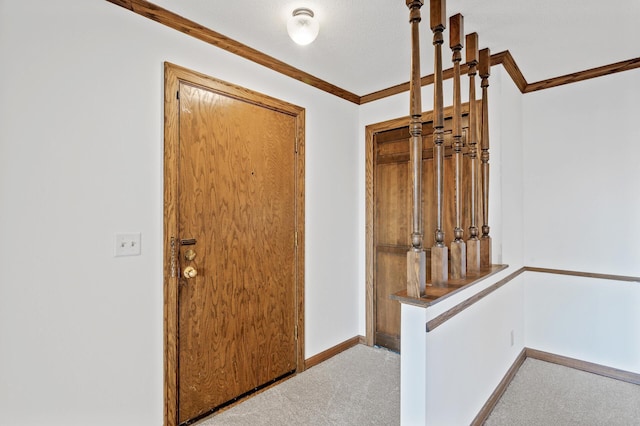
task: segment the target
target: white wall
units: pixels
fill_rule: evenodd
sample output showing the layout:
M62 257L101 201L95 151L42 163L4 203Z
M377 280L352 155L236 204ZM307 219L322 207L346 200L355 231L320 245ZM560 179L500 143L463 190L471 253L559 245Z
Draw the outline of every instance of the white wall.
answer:
M523 314L524 292L521 280L519 276L511 282L462 312L436 329L426 334L426 425L469 425L475 417L519 354L524 346L524 318ZM514 336L513 346L511 342L511 332ZM426 309L428 317L432 317Z
M640 287L640 283L529 272L524 273L525 286L525 345L531 348L640 374Z
M163 80L164 60L306 107L306 356L310 357L359 333L358 292L358 191L357 106L321 92L136 15L105 1L61 0L54 2L0 0L0 218L0 382L0 424L41 425L159 425L162 421L162 362ZM115 232L142 232L142 256L113 258Z
M640 277L640 129L635 118L640 116L640 108L635 95L640 92L640 70L634 70L524 95L524 153L525 175L524 183L525 263L530 266ZM526 344L530 347L633 372L640 372L640 283L528 273L525 277L527 305L526 322Z
M640 110L636 95L640 92L640 69L616 74L528 94L524 96L524 179L525 263L530 266L634 276L640 276L640 153L640 127L637 122Z

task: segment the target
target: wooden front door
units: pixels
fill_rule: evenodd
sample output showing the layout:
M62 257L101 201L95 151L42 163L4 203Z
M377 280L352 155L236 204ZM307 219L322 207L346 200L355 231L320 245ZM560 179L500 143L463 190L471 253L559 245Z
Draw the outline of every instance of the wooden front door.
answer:
M245 90L240 94L214 81L192 78L188 80L177 79L175 93L176 115L177 141L165 158L178 169L170 173L175 177L175 210L167 212L176 216L172 253L175 278L168 281L177 285L177 323L177 418L180 425L198 419L237 399L298 370L301 349L297 335L301 311L299 292L303 290L298 273L299 195L297 142L300 110L284 111L269 103L270 99Z
M406 288L407 253L411 246L411 175L409 165L409 132L406 118L401 124L381 123L382 130L372 133L371 155L373 172L373 195L372 204L373 220L372 251L373 296L372 319L373 344L385 347L396 351L400 351L400 304L388 297ZM434 244L435 216L433 153L433 128L429 113L424 116L422 133L423 139L423 191L422 198L423 212L424 246L429 260L430 248ZM454 183L454 174L450 109L447 109L448 115L445 121L444 203L443 222L445 233L445 244L449 245L454 238L455 216L453 199L455 190ZM469 174L464 172L469 169L468 149L466 145L466 136L468 128L468 115L463 115L464 164L463 168L464 186L468 186ZM462 225L467 239L469 223L465 220ZM469 200L463 200L463 208L468 210ZM431 277L427 259L427 280ZM465 209L463 217L469 217Z

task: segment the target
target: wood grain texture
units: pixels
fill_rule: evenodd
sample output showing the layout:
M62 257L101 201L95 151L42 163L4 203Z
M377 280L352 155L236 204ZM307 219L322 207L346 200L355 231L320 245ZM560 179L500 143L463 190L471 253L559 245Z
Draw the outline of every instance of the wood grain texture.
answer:
M422 174L422 153L423 149L422 130L422 111L420 77L420 42L419 25L421 20L420 11L423 1L412 1L408 0L407 5L410 9L411 43L410 115L409 126L411 185L411 204L410 208L412 225L411 240L411 247L407 253L406 286L408 294L418 297L424 294L424 290L426 283L426 258L423 249L423 243ZM398 189L405 184L401 183L395 188ZM377 225L382 225L382 221L378 221Z
M458 279L462 279L466 278L466 274L467 270L466 267L467 263L466 256L466 244L463 240L457 241L455 240L451 242L450 249L450 276L452 280Z
M640 57L631 59L586 70L565 75L527 84L523 92L523 93L527 93L559 86L567 84L574 83L630 70L640 68Z
M494 284L459 304L446 311L442 314L429 321L426 326L427 332L431 332L444 323L466 309L484 298L509 282L524 272L525 272L525 268L520 268L520 269L511 274Z
M390 347L382 344L380 338L386 336L396 336L399 343L400 317L400 308L397 303L393 302L388 296L394 291L408 290L407 279L403 279L408 272L409 258L408 252L404 246L402 252L395 252L378 250L377 253L376 277L374 293L375 314L374 321L374 344L382 345L391 349L399 350L399 345ZM425 257L424 252L421 257Z
M106 0L112 3L122 7L126 9L133 10L132 1L133 0Z
M407 252L407 293L409 297L414 297L418 298L425 295L427 262L426 261L426 255L423 250L417 251L411 250ZM400 325L396 318L390 318L386 321L381 317L380 327L386 326L398 330ZM378 295L378 300L382 299L390 294L386 292ZM386 271L394 270L391 268L386 268ZM389 281L396 280L393 276Z
M452 279L466 278L466 245L463 240L464 232L462 225L462 208L463 198L462 194L463 146L462 118L461 107L461 77L460 64L462 60L461 52L464 42L464 33L463 18L461 14L450 17L450 47L452 51L452 61L454 65L453 88L453 143L455 168L454 177L454 201L455 215L454 240L451 244L450 257L450 271Z
M459 50L463 48L464 42L464 33L463 16L459 12L458 14L451 16L449 20L449 30L450 40L449 45L452 50Z
M436 208L436 220L434 230L434 244L431 249L431 284L438 287L446 287L448 279L448 249L444 242L445 236L445 231L443 223L444 207L444 110L442 47L444 42L443 37L443 31L446 25L446 0L431 0L430 4L431 28L433 32L434 60L434 98L433 102L434 108L433 133L434 155L433 154L434 193Z
M446 0L430 0L430 27L432 31L440 31L445 29L446 25Z
M199 270L197 277L181 282L179 294L179 421L183 422L198 416L276 378L296 369L295 314L295 152L295 117L183 82L180 89L179 235L183 238L196 238L198 257L187 264Z
M388 299L390 294L406 289L407 259L406 253L410 249L411 207L408 128L406 117L366 127L367 141L366 187L369 192L367 199L367 291L367 331L373 335L371 343L382 344L388 342L398 341L399 331L400 305ZM456 219L454 206L455 192L455 176L452 119L453 107L444 108L446 119L444 125L444 172L445 180L443 225L447 232L445 242L448 246L453 240ZM433 136L432 113L423 113L422 137L425 141L422 154L423 168L423 217L425 230L435 227L435 205L431 195L434 181L433 160L434 151L427 143ZM468 131L468 118L469 104L461 105L463 142ZM461 152L463 157L463 175L469 173L468 148L463 144ZM462 179L462 192L468 192L469 180ZM427 281L431 281L432 270L427 260ZM465 212L461 226L467 227L469 223ZM433 286L426 289L427 295L435 296ZM461 283L456 281L450 291L455 291ZM425 254L430 258L431 249L426 249Z
M483 235L479 240L480 265L481 269L491 265L492 257L492 238L487 235Z
M164 135L165 139L164 158L164 222L163 226L164 234L163 302L164 328L164 426L177 426L178 390L177 378L178 350L178 328L177 291L178 287L177 266L172 259L176 256L177 247L178 231L176 210L177 206L178 191L177 187L178 177L177 157L179 141L179 131L176 96L179 86L179 81L172 67L165 63L164 115L165 119Z
M514 83L521 93L525 93L525 90L527 86L527 82L525 78L514 59L510 52L507 49L506 51L500 52L496 54L491 55L491 66L499 65L501 64L509 75Z
M478 239L479 233L478 227L480 211L478 208L479 201L482 197L482 193L478 182L480 178L480 171L478 165L478 141L479 139L478 124L481 120L482 108L478 114L476 99L476 83L477 65L479 60L478 41L478 37L477 33L471 33L466 36L466 56L468 68L469 86L470 115L468 147L469 147L469 191L468 208L467 212L469 220L468 239L466 243L467 255L467 272L472 273L477 273L481 268L480 244Z
M375 327L374 320L374 288L373 284L374 274L374 224L374 210L373 206L374 202L374 139L375 131L373 126L367 126L365 129L365 203L366 207L365 212L365 316L365 337L367 346L373 346L374 342Z
M431 277L430 284L436 287L447 287L449 279L448 268L449 263L448 254L448 246L436 246L438 245L431 247Z
M544 80L532 83L528 83L522 72L519 68L511 53L508 50L491 55L491 66L502 65L509 75L518 89L524 94L527 93L591 79L640 68L640 58L635 58L595 68ZM405 92L409 90L409 83L407 82L361 96L360 100L360 104L364 104ZM421 81L422 87L433 83L434 77L432 73L431 75L422 76ZM443 79L448 79L453 77L453 69L450 68L443 71ZM462 64L461 69L462 74L467 72L467 66Z
M272 57L210 29L161 7L145 0L106 0L112 3L122 6L135 13L191 36L207 43L225 50L282 74L353 103L360 104L360 96L343 89Z
M551 274L562 275L576 276L590 278L619 281L632 282L640 283L640 277L632 276L626 276L611 274L596 273L579 271L564 270L545 268L526 266L526 271Z
M366 254L366 285L365 294L366 344L371 347L375 341L375 328L376 316L375 312L376 296L374 282L374 268L377 264L376 258L374 224L376 218L374 202L374 185L375 171L376 147L375 138L378 133L393 130L407 125L410 117L406 116L365 127L365 145L366 149L365 156L365 168L366 224L365 228ZM408 232L402 232L405 238L402 248L396 252L405 256L409 247ZM423 121L431 119L431 113L422 112ZM406 291L406 280L401 280L403 287ZM408 151L408 139L402 138L405 143ZM408 156L405 161L408 162Z
M527 358L526 349L523 348L503 378L497 386L474 419L471 423L471 426L482 426L486 421L500 399L507 389L509 385L526 359Z
M374 92L361 96L360 101L360 105L409 91L410 86L410 82L405 82ZM509 63L517 68L513 59L508 51L495 54L491 56L491 66ZM421 86L426 86L434 83L434 74L429 74L421 77L420 82ZM443 70L443 80L451 79L454 75L453 67ZM468 64L461 64L461 73L464 74L468 72ZM510 58L511 62L508 62Z
M422 109L420 83L420 44L419 25L421 20L420 13L421 1L407 1L410 11L411 39L411 60L410 111L409 129L411 184L411 216L412 224L411 243L414 250L422 250L423 246L422 210L422 162L421 158L423 145L422 140ZM417 275L411 274L407 276L407 285L416 291L421 287L421 283L411 281L415 278L419 277L421 273L419 270Z
M472 32L474 33L467 34L465 39L466 51L466 64L477 64L479 61L479 38L477 32Z
M336 355L357 345L361 343L364 338L361 336L356 336L351 338L328 349L309 358L305 362L305 369L309 369L331 358Z
M481 127L481 159L482 195L480 199L482 207L482 236L480 240L480 267L487 267L491 265L492 255L491 245L492 241L489 235L490 227L488 222L489 218L490 166L489 162L490 158L489 121L489 106L488 95L489 79L491 67L490 62L490 50L487 47L479 52L480 59L478 68L481 79L482 98Z
M305 194L306 170L305 159L306 145L305 141L306 133L305 129L306 117L306 109L296 107L297 113L296 126L297 138L296 142L295 201L295 211L296 247L295 255L296 293L296 322L297 326L296 331L297 337L296 342L297 364L297 373L305 371L305 290L305 246L306 237L305 214ZM290 104L287 108L291 108Z
M556 364L575 369L629 383L640 385L640 374L614 368L555 354L529 348L526 348L526 357Z
M389 296L393 300L406 304L426 308L437 304L456 294L464 289L479 283L491 276L507 268L509 265L492 265L491 267L472 274L468 274L466 278L457 280L450 279L447 287L442 287L428 286L426 290L426 295L421 298L412 298L407 296L406 290L402 290Z
M480 239L476 238L477 239L470 239L466 241L466 249L467 271L469 273L475 273L481 270L481 248Z
M186 388L215 386L204 394L219 397L227 391L243 393L292 370L304 370L304 286L300 284L289 290L274 283L281 281L304 282L304 245L304 110L284 102L165 63L167 76L165 95L166 122L165 135L165 213L165 229L177 228L177 234L197 234L203 223L214 223L221 228L207 236L188 235L198 241L195 247L198 254L192 264L200 271L196 279L180 281L165 266L165 282L171 282L165 288L165 422L172 425L196 415L181 406L177 412L177 401L199 397L178 397ZM194 321L193 309L204 303L213 308L199 321L219 323L205 328L215 333L210 336L181 327L183 321L175 321L176 312ZM193 354L208 352L216 355L195 366L191 383L179 385ZM199 205L204 213L185 221L177 221L176 207L189 203ZM233 108L249 109L254 127L248 131L241 121L233 122ZM209 150L215 150L217 166L212 168L200 162L184 162L186 151L195 150L190 156L198 159L207 158ZM225 344L218 348L221 334L246 336L244 343L233 348ZM202 111L224 105L215 116L226 124L205 125ZM177 186L177 170L199 177L189 187ZM239 142L248 135L251 141L260 140L260 144L234 143L232 149L221 147L219 141L229 136ZM220 371L232 378L220 382L207 376L217 372L211 363L223 363ZM183 145L180 151L176 126L183 137L191 131L191 147ZM275 321L269 320L281 305L293 313ZM176 87L181 91L180 120L176 121L178 104ZM236 130L219 137L214 136L226 126ZM250 351L245 342L256 341L260 349ZM261 383L242 386L248 378ZM183 306L177 303L184 297L192 301ZM245 186L244 190L224 190L238 185ZM270 273L265 271L265 265L275 265ZM283 365L278 354L287 352ZM294 240L294 233L298 234L298 246ZM298 340L293 336L297 324ZM220 298L230 293L231 299ZM284 237L278 236L285 227ZM221 261L224 267L213 265ZM213 177L212 172L224 174ZM286 128L285 138L280 136ZM231 285L233 290L223 291Z
M409 116L395 119L367 126L365 130L366 220L365 232L366 250L366 289L365 293L366 341L367 345L373 345L377 337L382 338L383 333L375 333L378 315L382 315L379 323L385 323L388 316L397 316L399 324L400 308L398 303L389 301L389 295L406 289L406 253L410 246L409 234L410 220L406 213L410 211L409 178L409 149L407 124ZM445 165L446 181L451 183L453 175L451 119L445 121ZM432 182L432 173L431 169L433 150L424 146L423 151L423 178L427 182ZM432 134L432 112L423 112L423 138L428 139ZM461 287L478 279L478 275L472 275L465 281L450 281L449 293L455 294ZM463 117L463 141L467 141L469 104L464 102L461 107ZM453 210L445 210L444 221L446 229L453 228L455 220ZM463 146L463 176L468 175L468 149ZM451 204L454 196L451 184L445 192L445 205ZM434 217L426 205L425 227L432 227ZM426 289L430 304L434 301L435 295L433 286ZM387 181L398 189L383 190L379 184ZM374 203L376 199L375 188L380 191L376 197L390 200L377 206ZM447 117L452 117L453 107L446 107L443 114ZM469 186L468 177L462 180L464 186ZM463 219L463 228L468 227L468 219ZM429 183L423 186L426 197ZM468 218L468 212L464 211L463 218ZM383 312L378 314L377 303ZM436 296L447 298L446 294L440 294ZM427 265L427 277L431 276ZM430 257L430 248L425 253ZM405 217L398 214L405 211ZM394 201L392 195L399 198ZM453 239L453 232L448 235ZM378 182L378 186L374 186L374 182ZM377 219L380 223L375 225Z
M491 56L489 48L484 48L479 51L478 70L480 77L484 78L488 78L490 75L492 63L491 62Z

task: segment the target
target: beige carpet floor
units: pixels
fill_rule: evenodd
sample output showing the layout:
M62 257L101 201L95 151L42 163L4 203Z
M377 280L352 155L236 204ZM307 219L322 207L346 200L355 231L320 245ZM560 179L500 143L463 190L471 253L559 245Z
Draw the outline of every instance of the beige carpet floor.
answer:
M392 426L400 424L400 358L399 354L382 349L358 345L302 373L285 381L278 385L263 392L228 410L197 423L198 426L230 425L255 426L311 425L315 426L328 425L387 425Z
M257 426L389 425L400 425L400 355L386 350L358 345L232 408L198 422L198 426L232 425ZM488 426L640 426L640 386L529 358L525 361L486 422ZM467 426L463 425L432 425L437 426Z
M534 359L527 358L485 423L486 426L635 426L640 425L640 386L581 371Z

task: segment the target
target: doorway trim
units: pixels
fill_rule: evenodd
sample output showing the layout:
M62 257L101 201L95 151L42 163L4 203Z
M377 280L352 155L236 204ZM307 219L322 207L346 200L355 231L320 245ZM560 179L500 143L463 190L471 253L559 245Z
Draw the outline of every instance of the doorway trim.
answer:
M176 261L178 230L178 168L179 130L178 121L179 105L177 97L180 81L203 87L208 90L293 116L296 122L295 201L296 254L295 259L296 299L296 374L304 371L304 282L304 266L305 228L304 224L305 176L305 109L275 98L166 62L164 66L164 200L163 215L164 247L163 252L164 370L164 426L178 426L178 272L176 268Z

